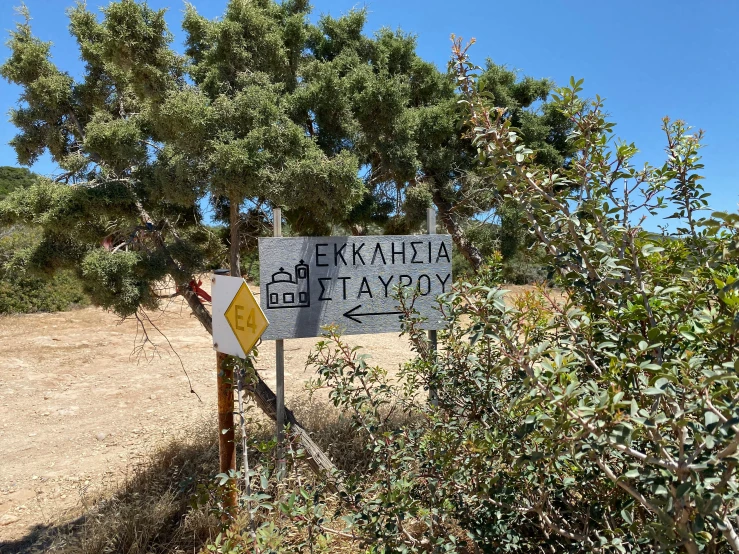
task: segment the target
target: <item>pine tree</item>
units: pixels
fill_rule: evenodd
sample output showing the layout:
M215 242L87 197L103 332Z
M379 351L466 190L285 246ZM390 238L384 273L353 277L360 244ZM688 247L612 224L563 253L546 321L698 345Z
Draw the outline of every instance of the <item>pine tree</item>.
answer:
M365 172L364 179L367 191L361 203L351 211L343 225L355 233L377 232L406 233L419 229L425 217L425 208L434 205L447 232L452 235L456 245L475 269L482 263L482 255L465 230L465 225L476 216L498 208L500 200L494 179L481 172L476 148L462 130L465 113L451 72L443 72L417 55L415 36L382 28L371 40L361 35L366 13L357 10L341 21L325 16L318 22L312 52L320 61L303 93L313 99L315 108L311 115L318 129L331 129L332 144L350 143ZM553 83L546 79L519 78L518 74L488 60L480 75L477 85L496 105L506 110L506 116L536 153L537 162L551 169L563 167L571 153L565 139L572 124L546 102ZM522 236L518 221L505 218L507 236ZM337 110L344 114L341 128L328 121Z
M204 20L189 6L184 21L188 45L184 57L173 51L163 13L133 0L119 0L104 7L102 21L80 4L69 10L71 32L76 39L86 71L79 81L59 69L51 60L51 45L33 36L27 11L8 41L11 55L0 68L1 76L22 88L20 107L10 113L19 133L11 142L21 164L32 165L45 150L64 172L55 180L45 179L27 189L14 191L0 203L0 223L25 221L41 225L44 235L37 247L10 261L18 267L71 268L84 278L93 302L128 318L159 305L162 282L172 282L206 330L212 332L211 316L189 284L219 247L218 239L202 225L201 199L229 202L231 225L231 269L239 275L238 215L243 205L283 206L295 229L305 232L326 232L332 224L343 220L364 193L357 159L347 145L337 144L309 124L314 108L300 92L322 61L306 53L316 32L307 22L308 4L302 1L232 0L220 20ZM274 396L257 375L253 391L257 404L274 417ZM335 128L342 128L341 111L326 120ZM303 443L311 450L309 437L303 432Z
M475 268L482 259L464 232L463 222L494 205L497 196L490 176L479 174L475 149L460 133L463 116L454 79L416 56L414 37L385 29L370 38L362 35L366 13L355 10L340 18L322 17L317 25L309 25L307 0L230 0L223 17L211 22L188 6L184 19L186 50L183 56L173 50L163 13L134 0L117 0L104 7L101 21L81 3L69 10L70 27L86 69L78 80L53 64L50 45L33 36L27 11L9 38L10 57L0 67L1 76L22 88L19 107L10 113L19 134L11 141L21 165L31 165L46 151L63 171L59 176L13 192L0 202L0 224L32 223L44 229L42 239L7 262L17 268L71 269L84 279L93 302L128 318L160 304L161 283L172 282L204 327L211 333L211 316L189 284L221 248L218 238L202 224L201 201L229 208L231 271L240 274L240 212L267 214L279 205L294 232L323 235L340 223L359 233L379 223L386 232L405 232L417 227L424 207L434 202L444 225ZM511 115L543 145L557 146L556 135L562 130L525 110L547 89L540 81L510 79L511 74L490 65L482 79L512 108ZM267 411L274 414L266 388L260 381L254 392Z

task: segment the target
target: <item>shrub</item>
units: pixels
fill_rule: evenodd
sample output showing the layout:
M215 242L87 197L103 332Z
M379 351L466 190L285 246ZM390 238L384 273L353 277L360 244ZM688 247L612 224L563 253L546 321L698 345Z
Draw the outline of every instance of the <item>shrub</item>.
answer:
M62 270L51 275L27 273L21 268L14 267L12 262L19 257L23 258L23 252L41 241L41 234L39 230L23 226L17 226L4 231L0 237L0 314L61 311L88 304L90 300L84 291L82 282L72 270Z
M90 301L84 292L81 281L70 270L64 270L47 279L34 276L14 276L10 274L5 274L0 282L0 314L65 311L73 307L87 305Z
M700 217L708 202L700 180L700 137L682 122L664 119L668 161L660 167L634 167L635 146L615 142L600 99L581 100L579 81L559 90L553 105L574 122L573 145L578 154L560 175L537 167L502 111L489 108L475 92L474 69L460 44L456 43L456 70L470 110L471 131L482 159L496 175L502 196L515 202L528 222L561 295L541 287L539 294L504 303L503 266L496 260L472 283L462 283L439 301L449 327L439 334L439 352L433 351L406 291L399 291L408 318L405 329L418 356L404 368L397 380L369 364L366 354L348 347L335 331L319 344L312 360L335 405L353 415L353 424L368 435L371 478L357 483L348 498L350 529L362 538L369 552L463 551L472 543L483 552L625 552L630 551L739 552L739 481L736 474L739 449L739 214L714 213L711 219ZM676 222L673 235L654 236L641 228L644 212ZM394 410L414 415L413 425L393 426L385 417ZM423 390L435 391L429 403Z

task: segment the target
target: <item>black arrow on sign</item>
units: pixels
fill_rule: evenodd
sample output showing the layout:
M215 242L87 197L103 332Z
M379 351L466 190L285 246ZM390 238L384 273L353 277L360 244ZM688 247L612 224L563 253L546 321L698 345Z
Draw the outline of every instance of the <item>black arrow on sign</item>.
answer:
M358 323L364 323L357 317L362 316L367 316L390 315L400 315L405 313L401 311L381 312L355 313L355 312L360 309L362 305L361 304L347 311L342 315Z

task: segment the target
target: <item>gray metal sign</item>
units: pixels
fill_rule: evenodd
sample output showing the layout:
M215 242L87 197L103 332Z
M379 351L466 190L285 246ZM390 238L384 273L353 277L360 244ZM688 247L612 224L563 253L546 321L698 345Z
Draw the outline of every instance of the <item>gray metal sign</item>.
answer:
M270 324L262 339L268 340L320 336L323 325L338 324L346 334L399 332L401 315L393 290L397 285L416 287L420 293L414 305L420 315L427 318L424 329L439 329L445 326L436 308L436 296L450 290L452 283L451 261L452 245L450 235L413 235L403 236L259 238L260 282L260 304Z

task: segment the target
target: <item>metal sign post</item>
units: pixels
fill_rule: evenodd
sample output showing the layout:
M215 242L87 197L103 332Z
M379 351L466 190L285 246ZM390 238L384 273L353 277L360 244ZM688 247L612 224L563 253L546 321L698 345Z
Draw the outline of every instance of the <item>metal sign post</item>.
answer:
M259 238L260 284L260 305L270 324L262 336L262 340L275 340L276 368L276 402L277 476L282 479L285 469L284 425L285 421L284 339L321 336L324 325L337 324L343 334L361 334L399 332L402 327L403 312L398 305L394 292L397 286L415 288L414 310L424 319L423 328L433 331L445 327L446 323L436 307L436 297L452 287L451 253L452 243L450 235L435 235L435 224L429 223L429 234L420 235L344 237L306 237L284 238L281 231L281 208L273 208L273 238ZM434 341L435 333L429 336Z
M433 207L429 207L427 210L427 233L430 235L436 235L436 213ZM433 356L436 357L437 347L437 329L430 329L428 332L429 340ZM433 387L429 387L429 400L434 406L438 405L438 400L436 391Z
M285 469L284 450L283 446L284 434L284 407L285 403L284 394L284 341L278 338L275 342L276 368L276 427L277 449L277 474L278 480L282 479ZM273 210L273 233L274 237L282 237L281 224L281 208L275 207ZM260 265L262 259L260 255Z

